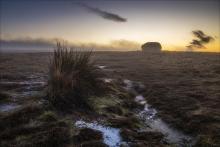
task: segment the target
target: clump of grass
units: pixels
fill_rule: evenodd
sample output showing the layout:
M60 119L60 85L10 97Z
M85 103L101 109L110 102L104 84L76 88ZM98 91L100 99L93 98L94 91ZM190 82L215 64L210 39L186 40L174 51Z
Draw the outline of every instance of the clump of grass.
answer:
M5 93L0 90L0 103L3 102L10 100L9 99L9 95Z
M51 60L49 72L48 91L48 98L51 103L57 108L66 110L70 108L84 108L88 107L87 102L89 96L98 94L101 88L103 83L100 79L101 74L98 68L93 64L95 63L91 61L92 51L77 51L59 43L57 43L57 47L54 51L52 60Z
M45 111L42 115L41 114L39 118L41 121L50 122L58 120L58 118L56 114L54 112L50 111Z
M195 146L196 147L217 147L218 145L216 142L216 141L212 136L208 135L200 135L198 140Z
M34 103L33 103L22 107L22 108L12 112L6 115L0 115L0 130L2 131L7 130L11 130L9 129L14 128L20 125L22 125L29 122L31 119L35 119L37 117L42 113L44 108L41 106ZM0 136L1 138L1 134Z

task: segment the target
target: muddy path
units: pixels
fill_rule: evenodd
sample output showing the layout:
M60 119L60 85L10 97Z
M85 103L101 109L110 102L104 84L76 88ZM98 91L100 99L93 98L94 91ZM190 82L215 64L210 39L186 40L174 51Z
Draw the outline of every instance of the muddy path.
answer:
M149 104L148 103L146 99L142 94L141 91L144 91L145 87L141 82L136 82L128 80L124 80L125 85L126 85L125 89L131 92L135 95L134 100L139 103L145 106L144 107L142 110L137 111L137 114L140 119L144 121L149 128L144 128L143 126L142 130L153 131L157 131L163 134L164 134L166 140L170 143L172 143L178 146L184 146L184 144L187 144L188 146L192 146L194 145L196 141L195 137L188 135L183 132L182 131L172 127L160 118L157 113L158 113L156 109L154 108Z
M142 123L140 127L137 131L138 132L158 132L164 135L164 137L163 141L169 143L167 144L172 144L179 147L189 146L193 146L196 142L196 138L197 137L186 134L182 131L172 127L160 118L157 113L158 113L156 109L154 108L149 104L148 105L146 98L141 94L146 91L146 89L145 85L140 82L137 82L126 79L123 79L121 84L121 88L123 88L128 93L133 95L133 101L143 106L137 109L134 110L136 111L131 110L129 111L133 111L135 115ZM88 121L80 120L76 121L74 125L77 127L82 128L89 128L100 131L103 133L104 137L104 143L111 147L127 146L129 147L132 143L128 141L125 141L121 135L121 131L123 128L118 127L116 128L109 126L108 119L105 120L99 121L96 120L92 121ZM103 78L104 82L109 83L114 83L119 80L108 78ZM106 66L98 66L101 70L106 70Z

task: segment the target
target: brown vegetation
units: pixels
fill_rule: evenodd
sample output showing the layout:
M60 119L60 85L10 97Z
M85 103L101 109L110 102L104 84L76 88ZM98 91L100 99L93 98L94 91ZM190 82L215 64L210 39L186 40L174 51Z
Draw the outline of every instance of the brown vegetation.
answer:
M151 53L131 52L116 52L96 52L92 58L96 59L96 63L100 65L106 65L105 72L108 78L114 78L129 79L135 81L141 81L146 87L144 96L145 96L149 104L156 108L160 117L171 125L192 134L199 135L197 146L219 146L220 110L220 104L219 100L220 92L219 90L220 76L219 54L213 53L186 53L168 52L149 54ZM42 77L46 77L48 70L47 62L49 63L48 54L38 53L40 54L5 54L4 56L7 61L0 63L0 71L2 79L12 80L24 80L28 74L38 74ZM130 101L123 101L130 96L129 95L117 93L119 99L111 105L106 106L102 112L113 115L124 115L127 113L125 109L136 108L136 105ZM39 121L49 121L54 120L49 113L49 117L39 119ZM97 106L103 106L101 104L97 102ZM107 98L101 101L109 101ZM12 86L9 90L14 90ZM2 116L0 121L3 121Z
M42 106L35 104L32 104L25 106L16 111L7 114L1 115L0 120L0 130L1 128L0 137L0 146L9 147L13 146L20 147L29 147L27 146L37 147L41 146L42 147L55 147L53 146L61 147L65 146L69 141L70 143L70 129L66 123L62 121L56 121L56 120L45 123L44 121L39 121L38 117L40 117L43 113L44 109Z

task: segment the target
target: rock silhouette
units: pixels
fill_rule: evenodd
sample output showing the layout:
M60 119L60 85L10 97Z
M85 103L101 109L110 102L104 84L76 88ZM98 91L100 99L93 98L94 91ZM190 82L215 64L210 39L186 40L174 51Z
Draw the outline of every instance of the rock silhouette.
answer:
M158 42L148 42L146 43L141 46L142 50L142 51L147 52L161 52L162 47L160 43Z

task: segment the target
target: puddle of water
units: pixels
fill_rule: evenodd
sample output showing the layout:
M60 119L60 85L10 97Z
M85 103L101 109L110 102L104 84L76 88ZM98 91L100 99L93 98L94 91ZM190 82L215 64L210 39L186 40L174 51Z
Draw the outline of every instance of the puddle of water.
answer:
M152 121L155 119L156 119L156 117L157 111L153 108L150 107L146 102L147 101L144 101L145 103L144 111L143 109L139 114L142 118Z
M0 107L0 112L7 112L15 109L21 106L14 104L1 104Z
M107 67L103 65L98 65L97 66L99 69L103 69Z
M141 102L144 101L144 97L141 95L137 95L135 98L136 103L137 102Z
M105 83L111 83L113 80L114 79L106 78L104 79L103 79Z
M133 85L132 81L126 79L122 82L125 84L125 89L128 90L132 90L133 89Z
M76 128L77 127L82 128L84 127L89 128L100 131L102 132L104 140L104 143L111 147L118 147L122 144L122 140L120 134L120 129L104 126L100 124L99 124L96 122L91 123L85 122L81 120L80 120L75 123Z

